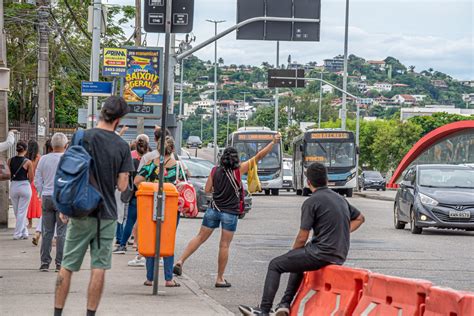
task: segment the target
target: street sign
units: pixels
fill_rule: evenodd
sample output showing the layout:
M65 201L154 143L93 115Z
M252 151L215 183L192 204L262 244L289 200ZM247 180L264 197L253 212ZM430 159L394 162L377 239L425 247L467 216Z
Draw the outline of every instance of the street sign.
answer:
M113 93L113 83L111 82L99 82L82 81L81 84L81 95L83 96L94 97L107 97L112 95Z
M193 28L194 4L194 0L173 0L172 5L172 15L171 20L172 24L171 29L171 33L188 33L192 32ZM153 33L165 33L166 9L167 0L145 0L144 7L144 28L146 32Z
M269 69L268 72L268 88L305 88L305 82L304 78L305 74L304 69L293 70L289 69L288 70L282 69ZM293 79L275 79L279 77L288 78L295 78Z
M127 63L127 49L121 48L104 48L103 57L103 64L102 75L106 77L124 77L126 73Z
M239 23L251 18L264 16L269 17L302 18L307 19L320 19L321 7L321 0L237 0L237 22ZM255 22L245 26L237 30L237 39L250 40L294 41L319 41L320 37L320 23L284 22L266 21L268 22Z

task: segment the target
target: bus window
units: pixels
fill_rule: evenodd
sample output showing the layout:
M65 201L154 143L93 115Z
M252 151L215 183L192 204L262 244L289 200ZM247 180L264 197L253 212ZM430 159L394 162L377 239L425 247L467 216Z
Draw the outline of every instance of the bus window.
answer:
M355 165L355 146L353 142L308 142L306 149L306 157L305 159L307 163L316 162L323 163L327 167L351 167Z

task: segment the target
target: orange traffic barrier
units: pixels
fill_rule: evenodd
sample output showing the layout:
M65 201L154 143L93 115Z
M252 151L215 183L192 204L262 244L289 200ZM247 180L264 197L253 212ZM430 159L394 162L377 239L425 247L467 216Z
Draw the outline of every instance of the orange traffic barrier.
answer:
M349 268L335 265L331 265L317 271L307 272L301 286L297 296L291 308L291 316L318 315L352 315L352 312L355 308L362 293L363 287L368 279L369 271Z
M462 292L447 288L431 287L427 297L424 316L470 316L474 315L474 293Z
M145 257L151 257L155 256L156 238L156 221L152 220L155 206L155 197L158 190L158 183L145 183L140 185L136 194L137 198L137 216L138 252ZM163 189L165 196L164 219L161 226L160 247L160 256L163 257L174 255L178 210L178 192L173 184L165 183Z
M356 308L352 315L391 316L397 316L401 315L406 316L422 316L427 295L432 283L424 280L419 280L405 279L387 276L380 274L370 273L368 282L364 287L363 294Z

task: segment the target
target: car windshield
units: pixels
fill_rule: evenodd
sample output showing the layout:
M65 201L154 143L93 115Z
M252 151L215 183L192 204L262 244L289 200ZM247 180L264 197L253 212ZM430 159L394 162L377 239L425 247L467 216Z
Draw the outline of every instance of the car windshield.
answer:
M194 159L181 159L188 169L191 175L191 178L207 178L210 174L213 166L212 162L206 160Z
M290 169L283 169L283 176L292 176L292 173Z
M188 138L188 142L201 142L200 138L197 136L191 136Z
M381 179L383 178L381 174L379 173L381 172L375 171L368 171L364 172L365 177L369 179Z
M257 152L263 149L269 142L235 142L234 146L238 152L241 162L244 162L255 156ZM258 163L258 169L277 169L281 167L280 150L280 144L273 145L273 147L271 152L261 160Z
M327 167L350 167L355 166L355 146L354 142L308 142L306 148L305 160L308 162L313 162L315 161L323 163Z
M433 168L427 169L421 169L419 173L419 185L429 187L452 188L470 188L474 189L474 169L467 169L441 168L437 169Z

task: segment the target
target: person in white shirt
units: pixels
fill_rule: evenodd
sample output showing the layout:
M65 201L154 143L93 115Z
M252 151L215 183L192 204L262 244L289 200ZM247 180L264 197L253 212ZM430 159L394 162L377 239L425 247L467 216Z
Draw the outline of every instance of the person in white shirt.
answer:
M62 133L55 133L51 140L53 151L50 153L41 157L36 170L34 182L38 192L42 198L42 228L43 240L40 252L41 260L40 271L47 272L52 261L51 254L52 242L55 230L57 234L56 243L56 257L55 261L56 267L56 271L60 270L67 224L63 223L59 217L59 213L55 207L52 197L54 190L54 179L59 162L63 154L67 147L68 141L67 137Z
M10 131L9 132L7 138L5 142L0 142L0 152L6 151L7 150L12 147L15 141L14 132L15 134L16 130L12 130Z

